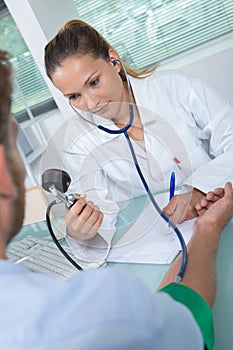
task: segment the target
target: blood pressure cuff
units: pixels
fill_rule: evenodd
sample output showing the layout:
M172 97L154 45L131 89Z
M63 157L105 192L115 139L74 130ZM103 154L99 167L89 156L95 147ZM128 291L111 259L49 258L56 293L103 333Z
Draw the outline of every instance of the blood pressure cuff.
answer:
M214 346L214 328L213 317L211 309L204 299L196 292L192 289L184 285L176 283L171 283L160 290L161 292L165 292L171 296L175 300L183 304L190 310L200 329L204 340L205 345L207 350L212 350Z

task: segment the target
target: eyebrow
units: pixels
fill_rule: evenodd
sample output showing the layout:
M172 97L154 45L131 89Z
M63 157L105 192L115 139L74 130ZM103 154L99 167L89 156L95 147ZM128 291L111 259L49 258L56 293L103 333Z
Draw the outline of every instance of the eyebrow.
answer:
M87 85L92 78L97 72L97 70L93 72L87 79L84 83L84 85ZM71 95L78 94L74 92L72 93L68 93L63 95L66 97L73 96Z

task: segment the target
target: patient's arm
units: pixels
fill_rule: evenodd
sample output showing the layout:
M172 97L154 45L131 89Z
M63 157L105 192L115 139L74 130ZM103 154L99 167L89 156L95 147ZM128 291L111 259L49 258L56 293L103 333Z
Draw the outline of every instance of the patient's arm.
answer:
M221 191L218 189L213 191L212 200L209 200L209 205L204 207L200 206L199 216L194 225L194 233L187 247L188 256L186 269L181 283L193 289L203 297L210 306L212 306L215 298L216 290L216 278L215 261L221 232L225 226L233 216L233 193L232 184L228 182ZM181 260L181 256L179 255L166 274L159 287L159 289L170 283L174 282L180 267Z

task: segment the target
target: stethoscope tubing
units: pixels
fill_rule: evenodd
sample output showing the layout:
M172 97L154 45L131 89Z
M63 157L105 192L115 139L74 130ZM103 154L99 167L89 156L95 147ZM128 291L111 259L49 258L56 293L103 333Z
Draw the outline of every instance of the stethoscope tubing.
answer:
M127 132L125 130L124 134L129 146L129 147L136 170L144 187L146 192L150 199L154 207L162 219L173 229L177 236L179 240L181 247L182 253L182 257L181 266L175 281L178 282L182 279L184 274L187 262L187 251L186 244L185 242L182 234L178 228L162 211L156 201L147 183L139 165L137 159L132 143Z
M127 141L136 170L144 187L146 192L150 199L154 207L163 220L165 220L168 224L175 232L179 240L181 246L182 254L182 259L180 269L176 277L176 282L179 282L183 277L185 270L187 262L187 250L185 242L182 234L178 228L162 211L156 201L147 183L139 165L137 159L133 146L127 131L131 126L133 122L134 116L133 106L131 102L129 105L130 115L130 119L127 125L123 128L118 130L114 130L106 128L98 124L99 129L110 134L124 134Z

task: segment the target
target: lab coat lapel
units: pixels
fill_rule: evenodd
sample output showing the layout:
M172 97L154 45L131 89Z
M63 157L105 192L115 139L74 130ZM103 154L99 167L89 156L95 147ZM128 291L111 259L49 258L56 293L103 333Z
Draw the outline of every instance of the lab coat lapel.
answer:
M130 78L130 82L132 87L135 100L136 104L137 104L144 129L147 133L145 133L145 142L149 164L154 159L156 150L153 150L151 138L154 138L163 144L166 149L171 155L171 161L177 166L179 170L183 169L184 173L189 172L191 165L187 147L183 142L177 131L176 132L177 125L173 125L167 121L167 116L162 116L157 113L154 109L155 108L154 103L153 93L148 85L148 79L140 80L134 78ZM164 154L159 154L156 156L162 158ZM146 137L148 132L148 135L151 137ZM143 107L146 106L147 108Z

